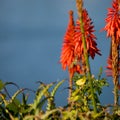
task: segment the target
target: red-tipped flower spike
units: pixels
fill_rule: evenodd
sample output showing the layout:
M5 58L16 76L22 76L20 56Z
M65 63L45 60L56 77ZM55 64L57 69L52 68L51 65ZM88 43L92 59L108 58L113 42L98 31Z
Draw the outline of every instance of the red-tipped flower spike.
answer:
M112 60L111 56L109 56L107 62L107 67L105 67L109 70L106 70L106 75L109 76L113 76L112 71ZM120 74L120 60L118 66L119 76Z
M67 66L70 66L74 60L74 56L75 58L74 53L74 42L73 44L75 31L74 29L75 25L74 27L73 12L74 11L70 11L69 14L69 22L68 27L66 33L64 37L63 45L62 46L62 50L60 58L60 61L62 65L62 68L65 70Z
M101 55L100 51L97 47L97 44L95 40L96 40L96 37L93 32L95 31L94 29L94 25L93 27L92 22L88 15L87 10L85 9L83 9L82 13L82 17L84 25L84 33L86 41L88 55L92 57L93 60L94 58L96 53L100 55ZM80 29L80 23L78 19L76 23L76 27L75 30L76 28L75 41L75 53L80 59L83 54L83 49L84 51L83 47L82 38L82 33Z
M120 5L118 0L113 0L112 7L113 8L109 8L108 11L107 18L105 19L106 23L106 26L104 28L105 31L107 31L107 37L111 37L111 51L110 56L108 60L108 68L107 66L108 70L107 75L111 76L110 75L113 77L114 91L114 104L115 106L119 105L119 94L118 90L119 86L119 53L120 37L120 15L119 11L120 13L120 9L119 5Z
M69 69L69 71L73 76L74 72L83 73L83 70L82 72L80 64L73 64L74 61L80 62L81 59L83 63L84 61L84 56L83 49L84 51L82 40L82 33L80 29L80 23L77 19L76 26L74 24L73 13L71 10L69 13L69 22L68 26L64 39L63 43L62 50L60 58L60 62L62 65L63 70L65 70L67 66ZM100 55L101 55L100 50L97 48L96 37L93 33L95 31L94 29L94 25L93 27L92 22L88 15L87 11L84 9L83 8L82 14L84 25L84 29L85 37L87 45L87 49L88 55L92 57L93 60L94 58L96 53Z
M60 58L60 62L62 65L63 70L67 69L66 68L67 66L71 75L71 78L75 72L81 73L79 72L81 72L80 67L79 65L76 65L72 63L75 61L74 47L75 48L74 42L75 28L73 16L73 11L70 11L69 14L69 22L67 30L65 35L64 38L62 49L61 55Z
M120 9L119 5L118 0L113 0L112 7L113 8L108 8L108 12L106 20L105 18L106 23L105 27L102 29L105 30L107 33L107 37L111 37L111 39L113 35L114 37L115 43L119 45L118 46L120 45ZM107 65L108 63L107 68L108 70L106 72L108 77L109 76L113 76L112 73L112 47L110 53L111 54L107 61ZM120 62L119 60L118 70L120 71L119 66L120 66ZM113 41L113 39L110 40ZM112 43L111 44L112 46ZM118 50L119 52L119 49Z
M117 0L113 0L112 7L113 8L108 8L108 12L107 17L105 20L106 21L106 25L103 30L107 31L107 37L116 36L116 40L119 44L120 43L119 38L120 40L120 15L119 11L120 13L120 8L118 4L118 1Z

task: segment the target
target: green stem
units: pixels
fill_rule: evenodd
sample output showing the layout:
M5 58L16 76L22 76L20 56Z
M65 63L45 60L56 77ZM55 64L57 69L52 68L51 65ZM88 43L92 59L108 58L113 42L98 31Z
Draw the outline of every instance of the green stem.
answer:
M72 93L72 89L73 83L71 74L69 73L70 74L69 77L69 92L68 103L70 103L70 98Z
M118 86L114 85L114 105L117 106L119 105L118 101L119 101L118 88Z
M84 54L86 65L87 71L88 79L90 83L91 94L92 96L93 107L95 114L97 111L97 110L95 98L93 84L92 77L90 67L89 59L87 49L85 37L84 30L84 24L81 16L80 21L80 27L82 35L82 39L84 50Z

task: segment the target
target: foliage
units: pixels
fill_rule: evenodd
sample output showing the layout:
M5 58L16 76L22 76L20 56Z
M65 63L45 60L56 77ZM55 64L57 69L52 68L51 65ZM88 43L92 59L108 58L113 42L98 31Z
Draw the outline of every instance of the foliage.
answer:
M92 100L91 96L90 85L86 76L77 74L77 76L76 74L74 78L75 82L74 89L72 93L72 95L70 99L72 103L75 102L76 102L78 103L74 105L78 105L75 107L79 108L79 111L83 112L83 111L85 112L92 109L91 105L92 101L90 100ZM108 86L108 84L105 78L102 78L101 75L102 72L100 71L98 79L94 78L94 75L91 79L93 80L94 86L93 85L94 89L94 92L95 98L98 108L100 108L100 103L98 95L99 96L100 96L102 92L102 88L105 86ZM80 107L80 106L84 106L85 107Z
M14 95L10 96L8 92L10 92L6 89L6 85L8 84L2 82L2 80L0 80L0 119L7 120L21 120L25 119L26 120L41 119L45 119L50 116L51 116L51 114L55 116L57 113L55 112L60 111L56 108L55 103L55 95L57 91L57 90L64 81L64 80L61 81L57 83L58 84L54 83L48 84L47 85L41 82L40 81L40 85L37 90L35 94L35 98L33 102L34 103L26 103L28 102L28 98L27 94L24 93L25 90L29 90L30 91L29 89L18 89L15 93ZM17 97L18 94L22 94L22 101L20 101ZM46 109L46 113L43 109L43 107L46 103L47 101ZM52 86L55 84L56 84L55 87ZM53 87L51 91L50 90L51 87ZM14 86L14 83L10 83L13 84Z
M35 93L35 97L33 103L28 103L28 99L29 97L27 93L25 93L25 90L30 91L32 90L27 89L19 89L11 96L10 97L9 92L7 89L7 85L12 85L16 86L16 84L12 83L4 83L1 79L0 82L0 119L5 120L53 120L51 119L60 120L97 120L101 119L106 120L111 120L118 119L120 114L120 108L114 109L113 115L106 111L109 107L102 106L100 102L98 97L102 92L103 85L104 86L108 86L106 79L101 77L102 72L99 73L97 79L93 77L94 85L95 90L94 93L96 96L97 106L98 112L96 113L93 112L93 109L91 105L91 95L89 90L89 86L90 87L85 76L83 75L75 74L74 79L74 89L72 93L72 95L70 99L70 103L68 105L61 107L56 107L55 100L55 95L59 87L63 84L64 80L61 81L57 83L56 82L48 84L45 84L41 82L39 82L40 84L38 88ZM21 101L16 97L21 93L22 101ZM84 79L86 79L83 83L84 84L79 84ZM78 85L77 81L80 81Z

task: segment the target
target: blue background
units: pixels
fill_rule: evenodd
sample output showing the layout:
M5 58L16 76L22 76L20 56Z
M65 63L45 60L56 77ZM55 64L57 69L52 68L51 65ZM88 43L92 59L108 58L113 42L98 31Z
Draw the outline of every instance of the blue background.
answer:
M59 60L61 49L63 39L66 29L68 22L68 10L74 10L74 16L76 20L77 14L76 9L75 0L1 0L0 3L0 78L4 81L11 81L16 83L22 88L26 88L37 89L38 85L35 81L43 81L44 83L48 83L56 81L59 81L63 79L68 79L68 75L67 71L63 71L60 64L59 65ZM104 19L105 19L108 7L111 7L111 0L84 0L84 5L88 11L90 17L91 17L95 27L97 39L98 46L101 50L102 55L101 57L97 55L94 60L90 60L91 64L92 73L97 75L101 66L104 68L103 75L106 78L105 71L106 61L109 54L109 45L110 41L106 37L106 32L99 32L104 27L105 23ZM68 81L66 81L59 90L57 94L56 99L58 106L66 104L68 91L65 89L68 85ZM112 88L112 82L111 78L108 78L108 82L110 83L111 87L105 87L103 93L101 97L101 102L104 104L113 103ZM9 91L14 93L14 86L10 86ZM30 95L31 101L33 96L34 95Z

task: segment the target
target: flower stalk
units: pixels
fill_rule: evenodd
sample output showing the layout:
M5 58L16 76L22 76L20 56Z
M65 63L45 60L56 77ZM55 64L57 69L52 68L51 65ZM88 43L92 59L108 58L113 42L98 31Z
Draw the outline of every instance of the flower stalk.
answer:
M118 92L119 80L118 81L119 77L119 72L118 68L119 60L119 46L117 42L115 42L116 40L115 41L115 36L112 36L112 72L114 87L114 105L116 106L120 103L118 102L119 100L119 96Z
M75 56L74 52L75 46L74 42L75 28L74 20L73 16L73 12L71 9L69 12L69 20L67 29L65 34L63 43L62 48L60 59L60 63L62 64L62 68L64 71L67 67L68 68L69 76L69 92L68 103L70 103L69 100L71 96L73 85L73 81L72 79L75 72L80 73L82 72L81 68L79 64L76 64L77 60L77 58Z
M90 82L90 86L92 98L94 112L96 113L97 112L97 108L95 99L94 92L93 84L91 71L90 66L89 59L88 55L86 41L85 36L84 32L85 34L84 29L84 25L82 17L82 13L83 7L82 9L83 5L83 1L81 0L76 0L76 5L78 13L80 23L80 27L82 35L82 40L84 52L84 56L86 65L86 70L89 82Z
M72 92L73 87L71 86L73 86L73 82L71 73L69 71L69 92L68 103L70 103L70 99Z
M105 24L104 30L107 31L107 37L110 37L111 39L111 53L110 57L111 61L109 65L108 66L109 69L112 70L112 74L110 76L114 77L113 78L114 90L114 105L117 106L119 105L119 96L118 91L119 93L118 89L119 85L119 53L120 37L120 0L113 0L112 4L112 8L108 8L108 12L107 17L105 20L106 22L106 26Z

